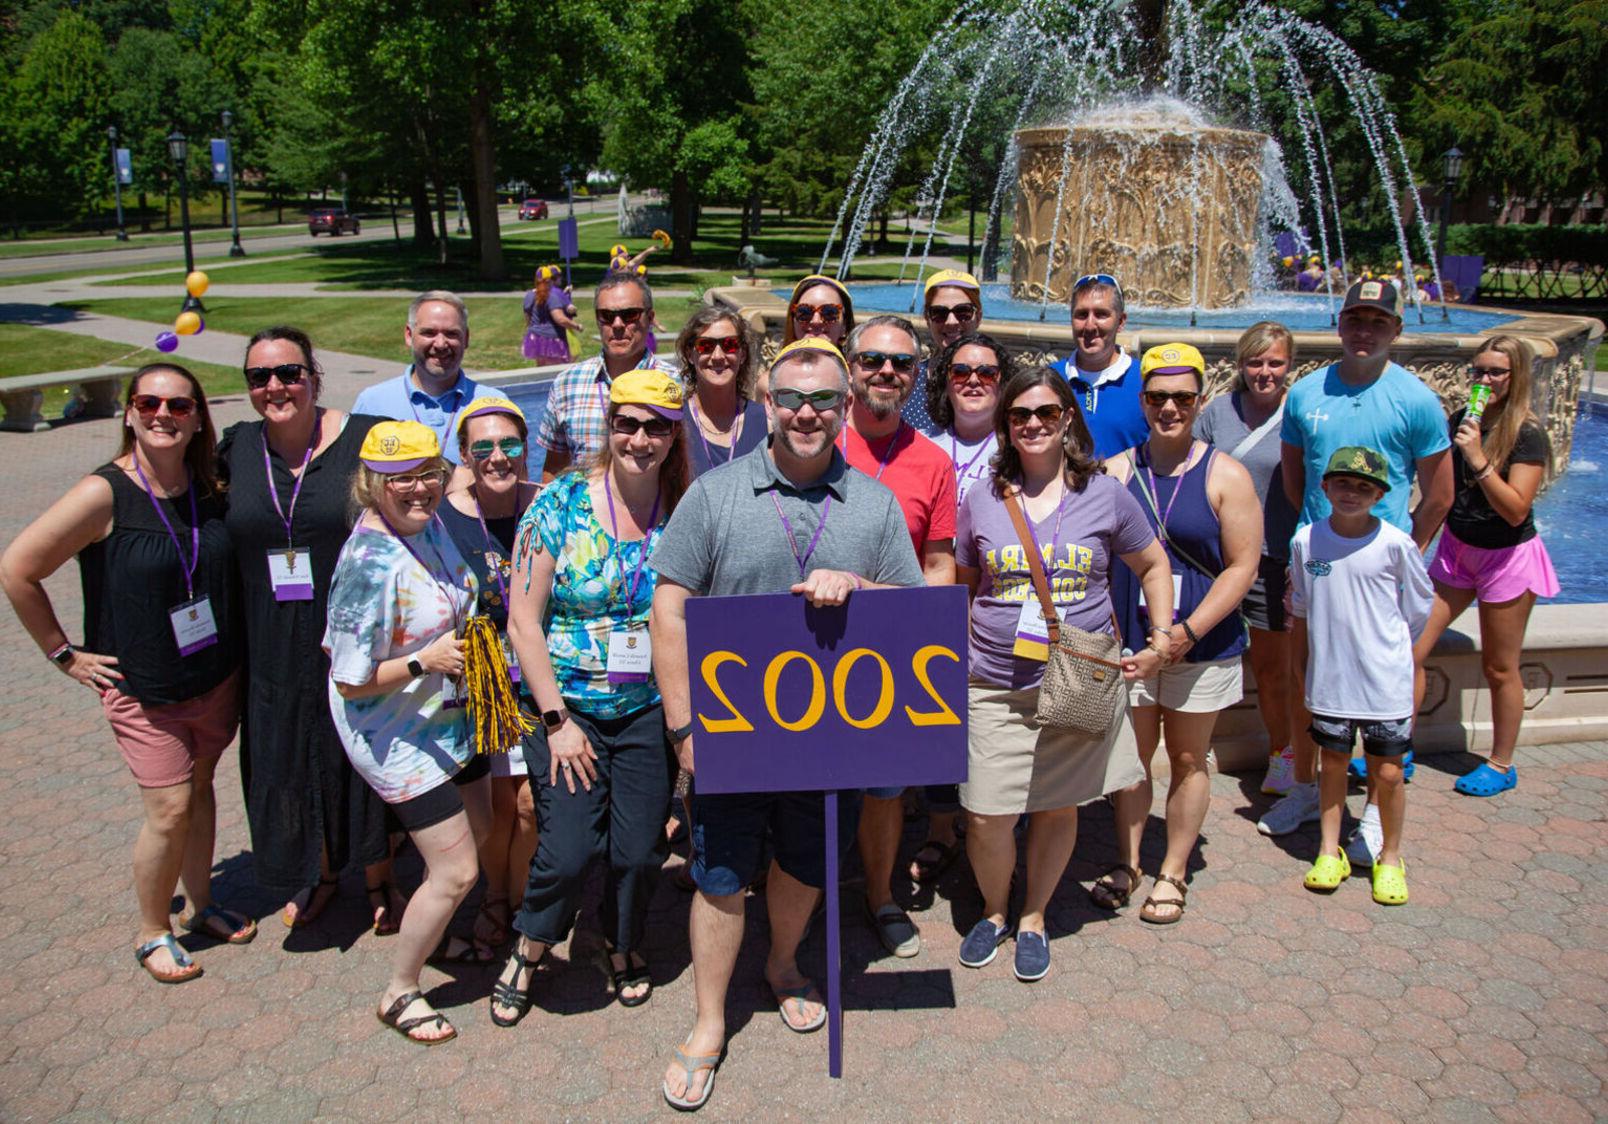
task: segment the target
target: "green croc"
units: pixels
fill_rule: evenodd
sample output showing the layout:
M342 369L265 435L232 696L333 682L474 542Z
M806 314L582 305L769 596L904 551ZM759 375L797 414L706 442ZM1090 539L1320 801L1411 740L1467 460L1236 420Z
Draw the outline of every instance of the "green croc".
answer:
M1409 895L1405 872L1405 864L1403 860L1398 866L1391 866L1376 862L1373 867L1372 876L1372 897L1378 904L1389 906L1402 905L1407 903Z
M1304 884L1307 889L1318 892L1333 892L1351 875L1351 865L1342 849L1333 853L1320 855L1304 877Z

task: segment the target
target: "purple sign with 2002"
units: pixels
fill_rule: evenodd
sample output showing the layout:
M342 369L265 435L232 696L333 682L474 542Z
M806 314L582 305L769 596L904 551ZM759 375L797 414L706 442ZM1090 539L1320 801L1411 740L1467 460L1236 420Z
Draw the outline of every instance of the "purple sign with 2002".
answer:
M967 622L965 589L949 587L854 592L844 607L817 609L793 594L688 599L686 611L697 789L704 793L827 790L959 782L966 778Z

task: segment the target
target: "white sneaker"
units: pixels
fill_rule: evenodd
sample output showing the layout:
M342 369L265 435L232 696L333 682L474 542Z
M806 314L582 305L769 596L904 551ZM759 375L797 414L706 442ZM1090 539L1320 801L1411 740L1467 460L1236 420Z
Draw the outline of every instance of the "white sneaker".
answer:
M1272 806L1257 824L1258 831L1265 835L1278 836L1295 832L1301 825L1319 820L1319 803L1318 786L1316 782L1292 784L1287 794Z
M1377 855L1382 851L1382 828L1377 816L1365 813L1350 841L1346 845L1346 855L1354 866L1372 867ZM1368 812L1374 812L1376 808L1370 804Z
M1287 794L1295 783L1293 746L1287 746L1271 754L1269 758L1267 770L1260 790L1265 794L1282 795Z

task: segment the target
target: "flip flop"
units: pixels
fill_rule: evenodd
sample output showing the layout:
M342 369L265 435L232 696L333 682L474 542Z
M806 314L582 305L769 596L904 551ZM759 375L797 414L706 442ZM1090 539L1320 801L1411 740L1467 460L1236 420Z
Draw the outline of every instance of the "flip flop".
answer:
M443 1014L438 1012L406 1019L401 1018L402 1013L411 1003L424 999L422 991L415 990L397 998L384 1013L376 1012L376 1017L385 1025L395 1030L409 1041L420 1045L431 1046L450 1041L457 1036L456 1030ZM417 1037L411 1032L432 1021L450 1033L435 1038Z
M702 1090L696 1098L679 1098L671 1093L667 1084L662 1084L662 1093L667 1103L679 1111L694 1111L700 1108L709 1100L718 1070L725 1057L725 1048L714 1054L695 1055L686 1053L683 1047L674 1049L675 1061L685 1070L688 1089L692 1087L696 1074L701 1071L709 1071Z
M384 921L375 916L372 929L373 934L380 937L394 935L400 931L401 919L401 911L392 910L392 896L402 897L391 881L383 881L375 886L365 886L365 891L373 914L378 915L383 911ZM380 897L380 903L376 905L376 896ZM406 909L406 898L402 908Z
M163 984L179 984L203 975L203 970L179 944L173 934L166 933L139 946L135 951L137 963L154 979ZM160 949L167 949L179 971L170 973L161 973L149 964L149 957Z
M1506 771L1497 769L1487 762L1483 762L1471 772L1459 778L1454 784L1454 790L1463 795L1479 797L1490 797L1515 788L1517 783L1516 766L1510 765Z
M179 924L188 931L231 944L242 945L250 943L257 936L258 928L255 922L249 918L224 909L215 904L211 904L187 918L181 917ZM207 921L216 920L228 930L227 934L221 935L216 931L207 927Z
M306 908L296 907L294 901L286 904L282 913L282 919L287 928L302 928L312 924L319 918L335 895L340 880L333 878L322 878L310 888Z
M780 989L772 987L773 994L778 1004L779 1015L789 1030L801 1034L811 1033L821 1028L826 1023L827 1013L824 1001L813 984L806 984L797 987ZM788 1001L797 1001L800 1005L798 1012L802 1018L804 1013L802 1003L808 1001L821 1004L820 1009L815 1019L806 1025L798 1025L787 1018L787 1005Z
M1139 868L1118 863L1101 875L1091 886L1089 892L1090 899L1097 907L1111 911L1119 910L1128 904L1132 895L1142 882L1144 875ZM1112 880L1113 874L1126 874L1129 883L1125 889L1119 889Z

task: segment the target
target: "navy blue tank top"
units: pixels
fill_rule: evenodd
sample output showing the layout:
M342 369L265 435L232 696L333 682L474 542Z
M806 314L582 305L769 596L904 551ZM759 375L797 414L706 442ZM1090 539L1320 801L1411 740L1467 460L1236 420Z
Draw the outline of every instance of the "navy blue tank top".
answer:
M1221 549L1221 525L1207 494L1207 479L1217 450L1211 449L1181 476L1154 477L1154 508L1144 492L1151 483L1148 455L1143 444L1137 450L1138 462L1126 485L1165 547L1179 594L1173 620L1183 620L1199 606L1224 565ZM1186 662L1207 662L1239 655L1246 647L1246 633L1241 616L1236 610L1204 634L1185 656ZM1125 565L1113 570L1115 598L1125 637L1137 638L1132 648L1142 642L1150 622L1141 619L1138 578ZM1208 572L1184 560L1171 544L1175 544ZM1160 535L1158 513L1166 519L1166 537Z

